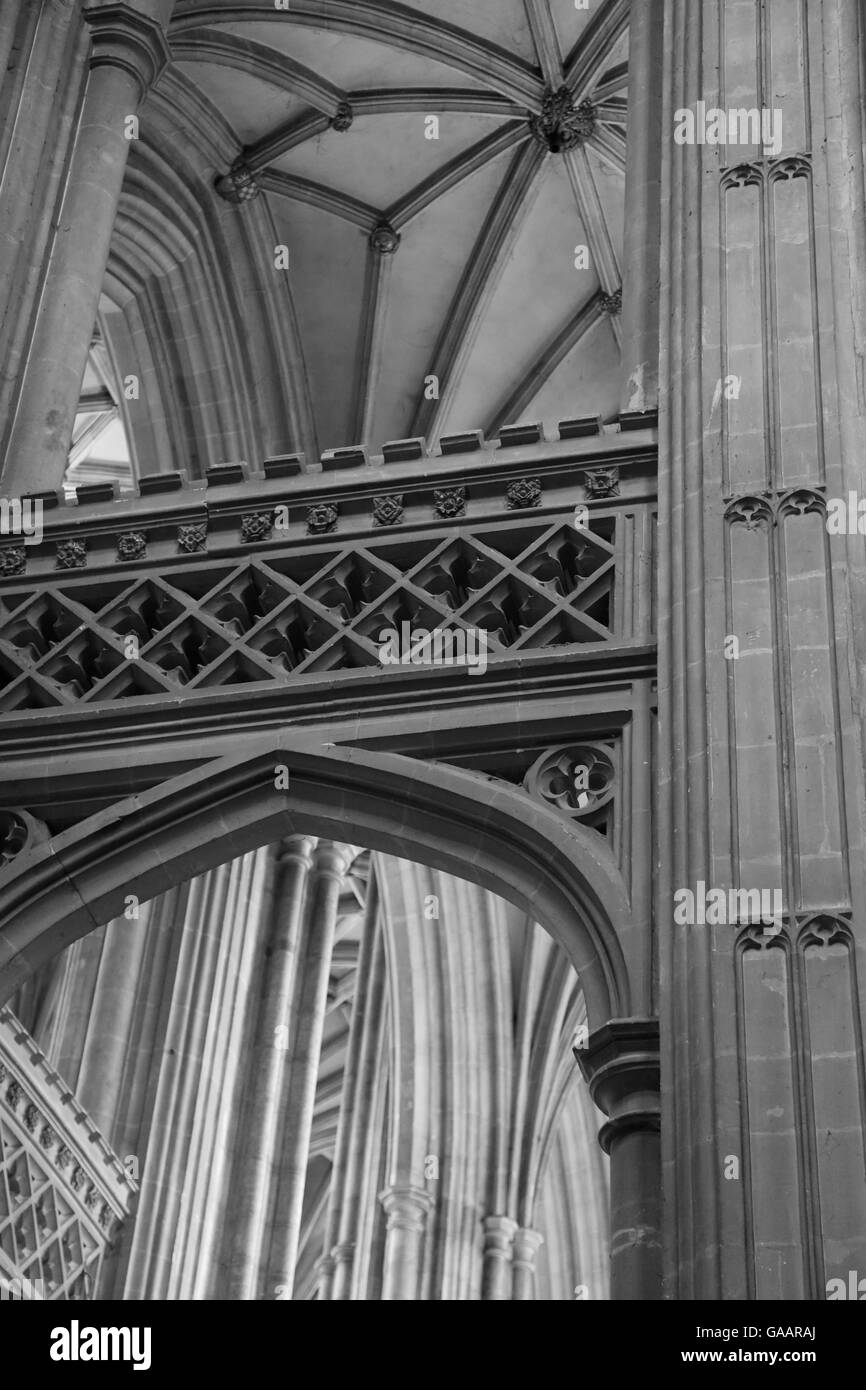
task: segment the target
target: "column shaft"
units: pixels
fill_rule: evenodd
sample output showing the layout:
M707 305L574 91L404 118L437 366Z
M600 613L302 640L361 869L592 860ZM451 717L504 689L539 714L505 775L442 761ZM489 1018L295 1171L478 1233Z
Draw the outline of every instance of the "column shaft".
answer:
M0 275L0 460L4 457L29 342L38 309L41 287L55 228L62 188L68 172L86 79L88 38L75 8L60 0L49 0L41 8L19 3L19 19L4 6L1 26L11 25L0 41L0 70L5 74L0 96ZM15 196L17 189L27 189L28 197ZM52 100L46 100L46 88L52 90Z
M512 1267L512 1301L531 1301L535 1299L535 1276L537 1251L544 1240L541 1234L528 1228L521 1228L516 1231L513 1242Z
M337 1233L339 1242L333 1247L334 1271L332 1298L336 1301L348 1300L351 1295L361 1221L362 1195L368 1182L378 1101L382 1090L381 1068L385 1066L384 1038L387 984L384 937L380 926L373 937L368 1003L363 1015L357 1081L352 1112L345 1180L343 1185Z
M143 97L167 59L167 51L159 24L124 5L108 5L84 14L94 33L91 68L66 188L18 403L2 481L3 493L11 497L26 492L59 488L62 482L130 144L126 127L127 118L136 114Z
M418 1297L419 1280L423 1253L423 1240L428 1214L432 1206L432 1199L426 1191L406 1185L388 1188L379 1196L387 1215L387 1229L384 1258L384 1270L381 1301L415 1301Z
M662 1297L660 1121L661 1101L659 1086L659 1026L655 1019L612 1020L591 1036L587 1047L573 1049L594 1101L609 1118L599 1133L599 1142L611 1159L611 1300L655 1301Z
M201 1228L212 1220L221 1220L226 1191L215 1179L221 1163L211 1122L213 1105L233 1108L238 1101L232 1073L234 1055L220 1055L219 1044L229 1030L235 992L248 989L250 919L258 916L257 857L253 853L191 881L183 915L171 925L171 955L157 1012L145 1074L138 1079L143 1086L137 1151L141 1157L141 1191L121 1294L126 1299L167 1299L185 1296L177 1290L195 1277ZM208 1191L207 1214L201 1208L202 1189ZM200 1210L196 1230L193 1212Z
M343 1209L356 1188L357 1175L352 1169L357 1156L353 1146L358 1093L363 1083L364 1043L367 1029L368 1011L376 996L375 965L381 952L378 916L379 898L371 859L371 864L360 947L356 991L352 1011L334 1160L329 1197L319 1298L323 1301L335 1298L338 1257L334 1248L341 1229ZM345 1278L341 1272L340 1287L345 1287ZM351 1244L347 1253L351 1262Z
M646 1290L655 1288L659 1279L661 1215L661 1184L660 1133L656 1130L631 1131L612 1137L610 1150L611 1170L610 1222L612 1297L621 1300L642 1301L649 1296Z
M484 1237L482 1275L482 1301L509 1301L512 1296L512 1242L518 1230L517 1223L508 1217L491 1216L484 1219Z
M306 945L298 978L297 1003L288 1101L284 1118L266 1290L266 1297L291 1298L299 1243L302 1211L327 1001L327 991L342 882L348 858L343 848L330 845L318 847L312 872Z
M266 939L263 989L255 1046L250 1073L251 1087L245 1121L243 1155L237 1175L236 1194L233 1204L233 1251L229 1284L231 1298L246 1300L255 1299L266 1234L268 1208L276 1164L277 1137L288 1090L292 999L296 981L306 891L315 840L298 836L287 841L279 848L269 898L269 926Z
M664 0L642 0L631 8L629 28L629 66L628 123L623 263L622 368L621 408L627 412L654 409L658 400L660 231L664 6Z

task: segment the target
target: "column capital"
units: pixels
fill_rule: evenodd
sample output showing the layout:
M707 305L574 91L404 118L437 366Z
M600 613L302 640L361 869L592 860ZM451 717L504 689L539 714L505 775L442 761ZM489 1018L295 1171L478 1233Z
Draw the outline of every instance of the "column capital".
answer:
M652 1018L629 1018L609 1021L589 1037L587 1047L572 1049L594 1102L609 1118L599 1133L599 1141L604 1151L609 1154L613 1140L630 1131L658 1132L660 1128L660 1089L659 1022Z
M485 1237L485 1245L489 1245L490 1249L497 1249L504 1241L510 1248L510 1243L519 1229L516 1221L509 1217L492 1215L483 1218L483 1225Z
M544 1236L539 1232L531 1228L516 1228L513 1238L513 1263L526 1266L534 1272L536 1255L539 1249L544 1242Z
M292 835L280 841L276 849L276 860L279 865L294 863L308 869L312 867L313 859L313 853L317 844L316 837L300 835Z
M407 1184L391 1186L378 1195L388 1217L388 1229L401 1229L416 1233L424 1232L426 1222L426 1218L433 1206L433 1199L427 1191Z
M141 13L125 3L112 3L84 11L84 18L91 31L92 39L90 67L109 66L123 69L132 75L138 83L140 92L139 101L143 99L170 60L170 51L161 26L157 21Z
M518 1231L518 1223L513 1219L502 1216L486 1216L482 1222L484 1234L483 1241L483 1254L486 1259L510 1263L512 1256L512 1244Z
M529 1228L519 1228L514 1235L512 1246L512 1301L532 1301L535 1297L536 1255L543 1241L541 1233Z
M351 864L353 852L350 847L333 843L328 841L320 841L315 851L314 858L314 872L320 877L330 877L341 882Z

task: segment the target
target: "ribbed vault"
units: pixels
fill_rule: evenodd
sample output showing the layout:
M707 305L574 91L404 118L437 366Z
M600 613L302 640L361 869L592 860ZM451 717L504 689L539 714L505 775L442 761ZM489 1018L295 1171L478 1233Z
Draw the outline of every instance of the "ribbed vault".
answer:
M424 434L430 439L467 428L494 430L529 416L552 423L568 416L616 414L627 79L627 0L609 0L585 12L539 0L502 0L495 10L461 0L403 5L384 0L300 0L276 14L273 4L179 1L169 33L173 61L146 103L130 160L99 320L119 380L138 375L141 395L121 401L133 472L186 466L195 476L213 462L299 451L312 463L324 448ZM578 137L561 150L545 121L552 95L566 89L566 121L579 111ZM214 184L240 167L254 196L238 204L219 197ZM277 247L287 248L288 269L275 267Z

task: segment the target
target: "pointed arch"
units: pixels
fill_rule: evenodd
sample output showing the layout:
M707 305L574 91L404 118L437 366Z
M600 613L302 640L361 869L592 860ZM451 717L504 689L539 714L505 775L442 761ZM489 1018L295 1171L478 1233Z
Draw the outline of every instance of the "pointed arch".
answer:
M221 863L286 835L304 833L352 842L438 868L493 890L533 916L558 941L581 978L591 1029L629 1013L631 992L627 964L632 927L630 904L620 873L607 847L591 831L572 825L522 792L442 764L428 764L398 755L324 744L289 736L258 741L248 755L211 762L120 802L18 856L0 880L0 1003L7 999L41 965L73 941L122 913L131 894L143 902ZM275 767L289 769L289 790L276 789Z

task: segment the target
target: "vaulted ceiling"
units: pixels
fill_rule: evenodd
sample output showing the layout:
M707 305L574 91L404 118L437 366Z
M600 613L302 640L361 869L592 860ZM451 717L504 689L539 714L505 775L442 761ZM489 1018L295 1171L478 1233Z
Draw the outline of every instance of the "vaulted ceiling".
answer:
M432 445L443 434L481 427L490 436L504 424L539 419L550 433L564 417L616 414L624 183L628 0L591 0L585 10L568 0L290 0L290 4L178 0L169 33L172 63L160 86L163 103L218 121L234 140L237 179L218 184L226 194L253 193L251 202L222 202L220 214L242 219L265 202L277 244L288 248L292 359L302 379L291 446L323 449L364 442L375 452L385 440L425 434ZM560 91L560 122L543 103ZM560 142L563 110L571 136Z

